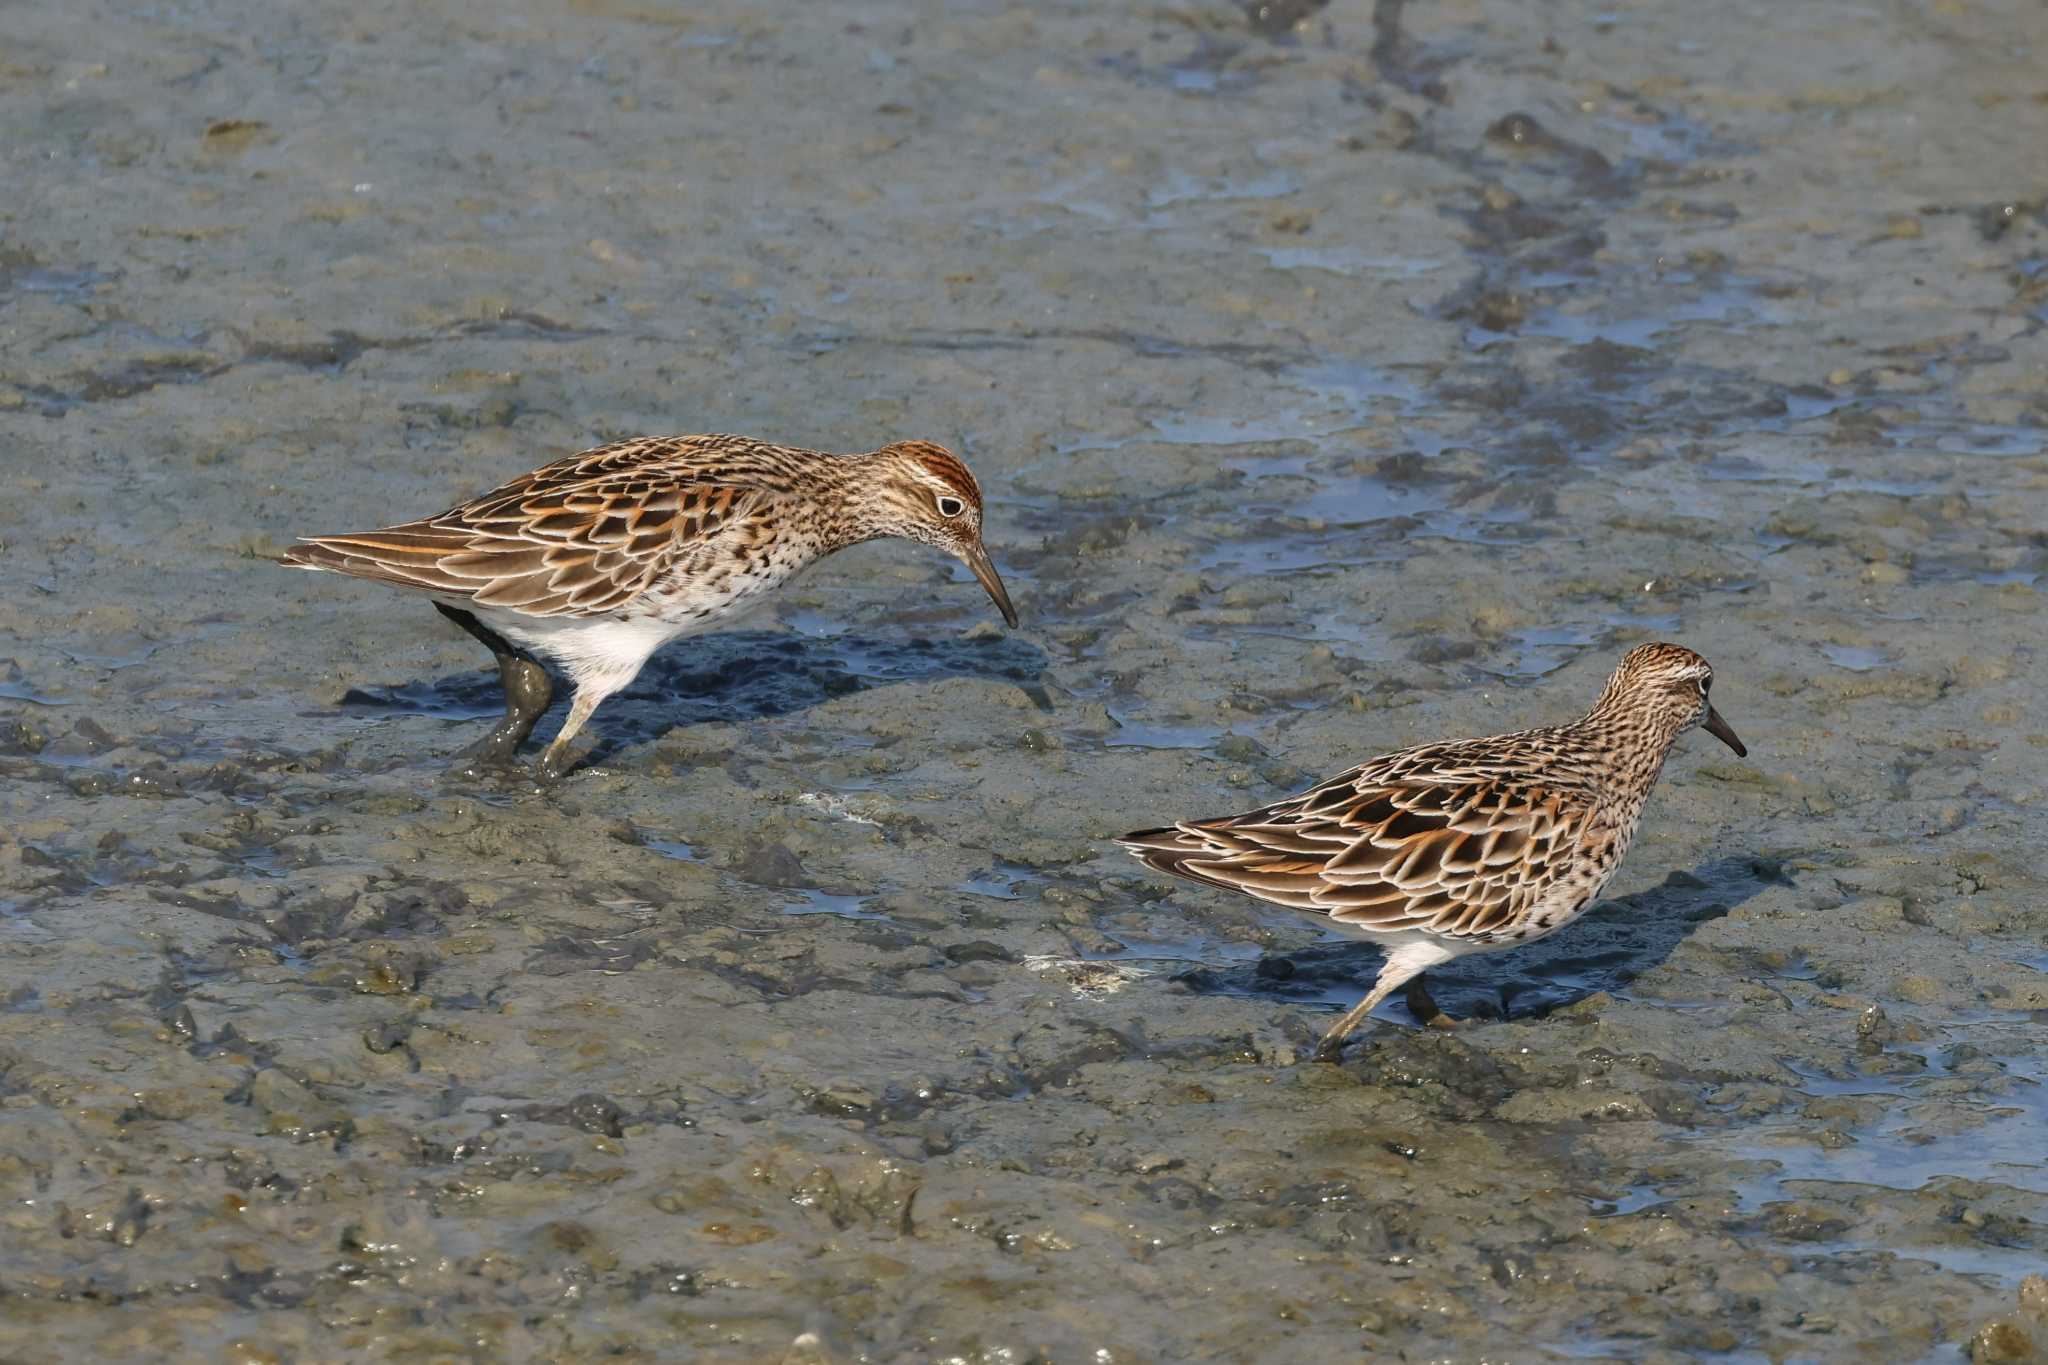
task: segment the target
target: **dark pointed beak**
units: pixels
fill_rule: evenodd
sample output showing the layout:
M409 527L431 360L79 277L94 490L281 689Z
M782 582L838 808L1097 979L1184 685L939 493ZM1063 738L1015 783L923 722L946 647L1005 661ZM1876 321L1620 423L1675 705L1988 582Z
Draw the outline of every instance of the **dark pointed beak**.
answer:
M1018 619L999 573L984 547L978 543L960 555L1001 613L1008 627L1015 629L1018 625Z
M1708 732L1725 744L1740 757L1746 757L1747 753L1746 747L1728 724L1710 704L1702 726Z

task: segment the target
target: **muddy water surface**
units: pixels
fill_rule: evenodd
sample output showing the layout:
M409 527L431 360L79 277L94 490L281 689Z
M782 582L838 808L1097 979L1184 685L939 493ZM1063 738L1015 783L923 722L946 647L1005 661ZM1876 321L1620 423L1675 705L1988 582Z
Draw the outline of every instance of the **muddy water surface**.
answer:
M0 953L0 1353L10 1358L652 1360L1891 1359L2020 1358L2048 1343L2029 1275L2048 1267L2048 815L2047 586L2048 32L2030 3L1755 6L1220 5L218 4L11 6L0 61ZM446 779L441 764L498 705L474 645L394 593L269 565L289 536L426 512L565 451L627 433L734 429L842 450L915 434L960 448L992 494L991 537L1026 623L1006 635L966 574L906 545L845 553L737 629L672 650L602 714L592 762L551 792ZM1655 637L1699 647L1751 758L1688 738L1609 903L1550 942L1443 972L1438 999L1478 1027L1424 1033L1394 1004L1339 1068L1301 1063L1305 1043L1372 978L1375 955L1252 903L1145 877L1102 840L1133 823L1241 807L1387 747L1568 717L1628 644Z

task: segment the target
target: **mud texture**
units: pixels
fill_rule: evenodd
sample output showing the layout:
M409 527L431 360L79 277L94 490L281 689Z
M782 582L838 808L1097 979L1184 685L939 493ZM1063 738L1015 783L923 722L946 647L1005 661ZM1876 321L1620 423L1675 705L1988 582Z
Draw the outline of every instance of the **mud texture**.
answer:
M893 1361L2041 1359L2048 1256L2048 655L2042 647L2048 551L2048 36L2035 0L1782 5L1276 4L169 3L8 4L0 68L0 1357L12 1359ZM729 429L843 450L916 435L956 446L991 492L991 539L1026 623L1005 634L965 573L905 544L842 554L741 627L672 651L598 717L598 751L551 792L442 774L499 709L489 658L418 600L266 562L292 536L428 512L560 453L625 434ZM1608 903L1557 939L1432 978L1463 1033L1417 1031L1393 1004L1338 1067L1298 1059L1377 961L1296 917L1144 875L1102 838L1131 825L1238 808L1388 747L1568 717L1628 644L1656 637L1700 648L1750 760L1691 736Z

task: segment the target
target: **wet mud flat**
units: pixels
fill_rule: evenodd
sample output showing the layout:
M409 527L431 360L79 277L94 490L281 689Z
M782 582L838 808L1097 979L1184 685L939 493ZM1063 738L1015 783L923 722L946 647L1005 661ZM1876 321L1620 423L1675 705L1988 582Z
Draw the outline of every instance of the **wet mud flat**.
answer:
M10 1358L331 1359L2013 1359L2048 1348L2038 1276L2047 1269L2048 703L2042 679L2048 262L2039 16L2030 5L1811 5L1788 11L1339 3L1252 18L1230 5L755 8L583 0L565 7L14 7L0 68L0 887L0 1354ZM1006 635L964 574L900 545L845 553L740 628L674 649L601 714L592 762L553 790L445 779L439 766L498 706L482 657L420 603L266 563L294 532L381 524L611 436L712 428L849 450L912 434L959 448L991 494L990 537L1026 623ZM1432 975L1461 1032L1418 1031L1395 1004L1335 1068L1299 1058L1377 962L1298 919L1147 876L1103 841L1132 824L1244 807L1388 747L1569 717L1626 645L1658 637L1700 648L1751 757L1685 744L1608 903L1551 941Z

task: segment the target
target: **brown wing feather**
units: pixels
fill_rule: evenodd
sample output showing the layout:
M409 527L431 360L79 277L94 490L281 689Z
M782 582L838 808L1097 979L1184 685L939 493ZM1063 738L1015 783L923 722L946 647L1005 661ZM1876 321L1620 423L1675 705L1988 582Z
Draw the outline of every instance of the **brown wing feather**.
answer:
M1415 774L1380 783L1369 764L1280 803L1249 813L1127 834L1117 841L1153 869L1300 909L1321 911L1340 923L1381 932L1419 929L1453 938L1489 938L1543 893L1587 828L1595 804L1591 793L1564 784L1555 789L1522 779L1447 771L1432 781Z
M762 495L760 488L711 481L752 472L692 456L716 438L660 438L605 447L555 462L433 518L369 532L309 537L283 554L284 561L453 596L530 615L594 615L614 610L649 587L665 564L745 517Z

